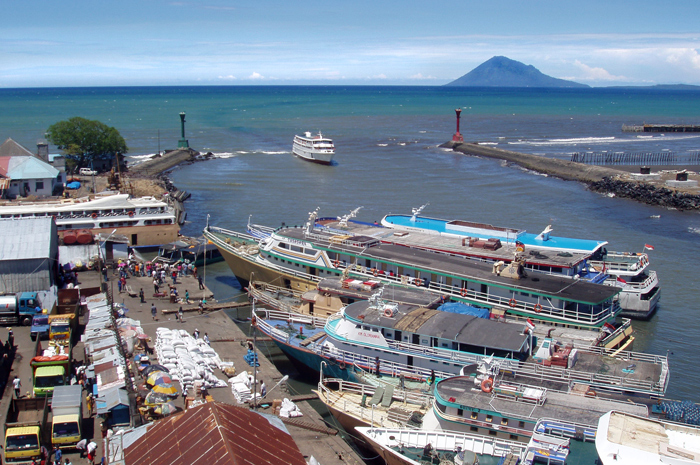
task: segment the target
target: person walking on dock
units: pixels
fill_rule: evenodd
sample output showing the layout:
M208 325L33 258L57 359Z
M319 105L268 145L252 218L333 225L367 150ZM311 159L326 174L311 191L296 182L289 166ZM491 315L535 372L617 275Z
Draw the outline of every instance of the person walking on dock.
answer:
M140 301L141 303L145 303L145 298L143 288L141 288L139 293Z
M179 321L182 323L184 323L184 318L183 310L182 306L180 306L178 312Z
M206 344L210 346L210 341L207 333L205 332L203 339Z
M18 400L21 396L21 381L16 375L13 380L13 385L15 393L15 396Z
M155 303L153 303L151 309L152 316L154 321L157 321L157 309L155 305Z
M198 279L199 288L200 290L204 290L205 288L203 284L203 281L201 276L200 276L196 279Z

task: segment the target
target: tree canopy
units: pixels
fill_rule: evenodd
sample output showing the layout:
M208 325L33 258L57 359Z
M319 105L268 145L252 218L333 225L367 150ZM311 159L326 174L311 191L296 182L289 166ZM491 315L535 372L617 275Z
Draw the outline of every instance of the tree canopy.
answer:
M77 117L55 123L47 129L47 136L48 140L62 150L66 156L75 160L78 167L89 167L93 160L113 157L117 154L126 154L128 150L125 140L116 129L98 121Z

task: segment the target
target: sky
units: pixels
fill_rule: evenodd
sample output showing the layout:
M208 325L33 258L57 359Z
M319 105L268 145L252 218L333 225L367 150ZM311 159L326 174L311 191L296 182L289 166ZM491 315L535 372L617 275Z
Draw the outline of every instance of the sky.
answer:
M322 0L228 0L171 1L167 0L0 0L3 17L0 33L0 87L129 86L154 85L443 85L461 76L493 56L501 55L536 67L545 74L594 86L676 84L700 84L700 1L592 0L581 2L540 0L522 1L421 0Z

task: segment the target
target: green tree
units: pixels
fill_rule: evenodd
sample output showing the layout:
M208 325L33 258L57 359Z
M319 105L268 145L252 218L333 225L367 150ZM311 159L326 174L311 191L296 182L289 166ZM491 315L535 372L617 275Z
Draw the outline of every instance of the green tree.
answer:
M75 160L77 167L90 167L93 160L109 158L113 159L117 154L122 155L128 153L128 148L124 139L116 129L98 121L77 117L55 123L47 129L47 136L48 140L62 150L67 157Z

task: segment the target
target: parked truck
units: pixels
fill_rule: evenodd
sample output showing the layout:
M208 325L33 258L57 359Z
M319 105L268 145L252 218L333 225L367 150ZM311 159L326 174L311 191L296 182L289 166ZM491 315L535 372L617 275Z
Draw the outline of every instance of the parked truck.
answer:
M31 464L33 459L41 461L41 446L51 449L51 439L46 426L48 421L49 413L49 398L12 398L9 404L5 420L5 432L4 447L5 463L18 464Z
M37 312L36 309L41 310L41 305L39 301L37 292L23 292L12 295L4 295L0 296L0 324L12 325L21 324L25 326L31 325L33 317Z
M73 448L81 440L82 432L82 386L78 385L69 385L65 386L55 386L51 403L52 422L51 425L51 436L52 444L62 449Z
M66 385L71 372L72 356L71 352L72 346L69 339L68 344L58 343L51 341L48 344L48 349L44 351L41 341L37 340L35 351L35 355L30 362L33 372L33 390L34 396L44 397L51 394L56 386L61 386Z
M49 316L45 313L41 313L35 315L33 319L32 324L30 331L30 336L32 341L41 340L45 340L49 339Z

